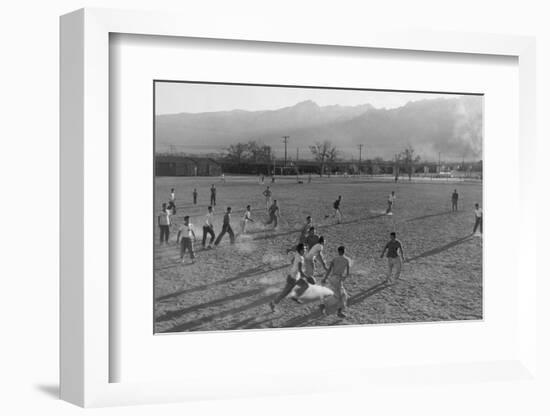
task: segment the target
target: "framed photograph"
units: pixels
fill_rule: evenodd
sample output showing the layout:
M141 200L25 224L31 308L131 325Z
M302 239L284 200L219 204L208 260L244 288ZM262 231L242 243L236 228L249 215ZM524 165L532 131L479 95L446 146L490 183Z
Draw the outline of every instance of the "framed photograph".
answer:
M534 240L534 216L528 215L532 183L526 169L534 159L534 40L506 35L399 33L328 34L313 25L306 37L299 31L244 24L237 35L228 24L205 28L188 16L86 9L61 17L61 398L84 407L293 393L330 392L399 379L401 383L433 382L434 368L440 380L523 380L534 375L536 271L525 242ZM509 216L519 219L513 226L501 227ZM335 351L339 359L327 359L327 349Z

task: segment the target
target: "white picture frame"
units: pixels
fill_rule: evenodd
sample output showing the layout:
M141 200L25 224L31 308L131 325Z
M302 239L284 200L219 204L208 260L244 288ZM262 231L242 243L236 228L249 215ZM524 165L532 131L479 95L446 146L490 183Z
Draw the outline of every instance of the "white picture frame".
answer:
M523 379L536 375L536 267L526 242L535 241L536 217L530 213L536 193L527 167L534 162L536 153L535 87L535 42L533 38L505 35L454 33L354 31L327 34L321 27L313 26L306 31L284 29L275 23L258 25L245 19L237 25L232 22L217 21L216 25L206 26L191 16L173 14L96 9L82 9L61 17L61 201L61 277L60 395L62 399L83 407L182 401L196 399L332 391L349 388L352 383L356 389L385 380L414 380L433 379L434 371L447 380L479 381L489 374L507 379ZM254 380L235 379L223 374L217 379L193 379L174 382L112 383L109 376L110 362L116 359L109 350L110 266L109 245L109 37L111 33L325 45L340 47L374 48L466 54L503 55L517 58L519 67L519 148L521 215L518 226L522 230L517 241L522 281L517 295L519 335L518 355L506 361L461 364L443 363L439 366L418 366L415 371L384 368L367 372L362 370L331 372L335 383L317 382L319 374L304 374L289 387L284 373Z

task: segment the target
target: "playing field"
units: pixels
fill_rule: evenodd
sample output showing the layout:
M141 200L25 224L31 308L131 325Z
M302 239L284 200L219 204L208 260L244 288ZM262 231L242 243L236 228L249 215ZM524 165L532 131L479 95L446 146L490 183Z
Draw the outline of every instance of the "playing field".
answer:
M225 184L217 178L160 177L156 179L155 199L158 207L169 199L170 188L175 188L177 210L168 245L159 247L157 230L155 245L155 332L168 332L291 327L482 319L482 238L471 235L474 221L473 204L482 201L482 183L457 183L433 180L422 183L409 183L404 179L396 184L391 181L336 177L321 179L315 176L311 183L298 184L291 178L277 180L272 186L273 198L279 200L282 219L277 231L261 224L267 217L262 192L266 185L259 185L257 178L228 178ZM317 303L299 305L289 299L281 301L276 312L272 313L268 303L284 285L288 268L286 249L294 245L307 215L312 215L318 233L326 238L325 257L329 260L336 255L338 245L346 246L346 254L353 259L351 274L345 285L350 297L346 319L337 318L333 306L326 317L320 314ZM213 182L217 188L217 203L214 227L216 234L220 231L223 213L228 205L233 208L232 227L236 234L240 234L240 219L247 204L252 205L252 217L256 222L250 225L247 234L238 236L235 245L230 245L227 234L217 249L201 250L203 216L210 201L209 187ZM393 229L403 244L407 261L403 266L400 280L392 285L383 285L388 263L379 256ZM196 263L181 265L175 240L178 226L183 220L183 215L189 215L197 231ZM332 202L342 194L343 223L338 225L334 218L325 219L325 215L333 213ZM384 215L387 197L393 189L397 196L393 216ZM450 212L451 194L456 188L460 196L458 212ZM192 196L193 187L199 192L197 205L193 205ZM323 274L319 264L316 278Z

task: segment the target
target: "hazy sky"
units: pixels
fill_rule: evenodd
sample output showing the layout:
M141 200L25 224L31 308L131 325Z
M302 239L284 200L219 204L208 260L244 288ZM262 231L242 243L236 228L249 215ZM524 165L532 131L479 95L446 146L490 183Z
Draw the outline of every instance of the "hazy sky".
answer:
M156 114L169 114L185 112L194 113L233 110L237 109L254 111L259 110L271 110L294 105L299 102L311 100L322 106L338 104L351 106L369 103L378 108L392 108L399 107L410 101L442 97L453 98L457 95L443 94L434 94L345 90L331 90L323 89L229 85L195 84L164 82L156 82Z

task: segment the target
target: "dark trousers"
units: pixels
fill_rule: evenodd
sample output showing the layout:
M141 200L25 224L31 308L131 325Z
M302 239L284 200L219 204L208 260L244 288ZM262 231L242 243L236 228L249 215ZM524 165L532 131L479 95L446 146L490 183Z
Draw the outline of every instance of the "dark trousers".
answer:
M205 247L207 235L208 233L210 236L210 240L209 244L211 245L213 242L215 238L215 234L212 226L203 226L203 231L202 246Z
M193 242L191 238L189 238L185 237L181 239L180 252L180 257L182 260L186 251L189 251L191 260L192 259L196 258L195 257L193 245Z
M454 200L452 202L452 211L457 211L458 209L458 201Z
M210 205L213 206L217 205L216 204L216 197L215 195L211 195L210 201Z
M390 213L392 210L393 203L390 201L388 201L388 206L386 212L386 213Z
M218 245L225 234L228 233L230 237L230 241L232 245L235 241L235 236L230 224L225 224L222 226L222 230L218 236L215 242L216 247Z
M297 297L305 292L308 286L308 284L305 279L301 278L299 279L295 279L288 275L285 286L281 292L276 297L273 302L277 304L287 296L292 291L295 286L300 286L297 293Z
M160 243L167 242L168 242L170 233L170 229L169 225L160 225Z
M474 226L473 233L475 233L479 226L480 233L482 233L482 217L476 217L475 225Z
M270 214L270 216L269 220L266 224L266 225L270 225L270 224L274 223L274 227L277 227L278 225L278 216L274 214Z
M197 196L195 195L193 195L193 202L196 206L197 200Z

